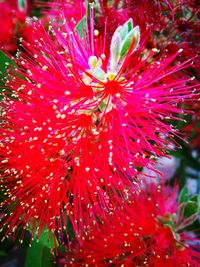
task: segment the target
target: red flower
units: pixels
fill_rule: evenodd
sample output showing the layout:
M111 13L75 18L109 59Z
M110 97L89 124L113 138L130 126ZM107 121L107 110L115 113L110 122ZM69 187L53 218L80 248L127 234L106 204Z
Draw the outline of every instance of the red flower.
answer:
M154 58L155 51L144 50L144 41L140 39L140 31L138 26L134 27L131 19L116 30L111 41L110 50L105 50L103 39L94 37L93 18L92 6L89 30L83 20L78 29L73 22L65 23L59 28L51 28L49 35L41 24L36 24L34 31L35 39L32 44L24 42L24 50L16 61L20 67L16 70L10 72L10 77L7 84L12 90L11 98L5 92L3 119L3 123L1 131L2 147L2 165L3 171L1 184L6 191L7 197L2 206L11 207L11 212L5 222L9 222L8 233L21 223L25 224L24 228L30 228L34 230L37 220L39 234L45 225L53 231L61 231L62 227L66 225L67 215L71 218L75 230L84 227L84 223L91 219L96 220L96 216L105 216L114 202L121 203L121 197L126 196L127 192L137 180L137 172L143 167L152 168L155 158L164 154L168 146L177 134L169 120L178 120L176 115L183 111L177 106L190 96L192 87L186 85L187 78L183 77L180 71L191 64L188 62L174 66L173 61L180 51L158 62Z
M200 253L195 250L195 245L189 245L192 240L185 229L180 227L184 220L181 216L178 203L176 199L176 188L171 192L169 188L157 187L153 185L147 193L143 191L138 194L134 194L129 201L129 208L121 204L114 213L108 216L107 220L103 220L98 224L91 224L86 227L86 231L83 235L81 245L76 243L66 257L66 266L86 266L90 267L103 266L122 266L126 267L133 266L149 267L174 266L180 267L187 266L199 267L200 259Z

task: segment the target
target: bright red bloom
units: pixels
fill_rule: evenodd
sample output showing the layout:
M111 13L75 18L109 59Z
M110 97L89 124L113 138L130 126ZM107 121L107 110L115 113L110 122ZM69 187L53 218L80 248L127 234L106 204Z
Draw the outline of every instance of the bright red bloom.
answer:
M172 191L167 188L153 185L148 193L143 191L138 194L134 194L128 202L130 206L124 208L122 203L113 214L109 215L106 221L102 220L99 224L90 225L86 227L86 232L82 235L82 244L75 244L71 252L67 252L66 263L64 266L74 266L101 267L106 266L141 267L162 267L166 266L173 267L178 267L189 266L198 267L200 262L200 253L195 250L195 245L191 245L192 239L183 226L184 222L181 214L177 200L176 188Z
M188 62L173 66L173 61L180 51L160 61L154 60L155 51L144 50L144 42L140 38L140 30L131 20L117 29L112 39L110 51L105 49L104 40L93 35L93 10L91 6L91 18L88 30L84 22L78 30L74 21L65 23L59 28L49 27L49 35L45 30L43 26L36 23L33 34L36 36L32 44L24 42L23 47L26 52L22 52L17 61L19 68L14 71L10 71L10 78L7 85L12 89L11 99L5 92L3 119L1 133L2 165L1 184L6 191L7 197L2 206L10 206L12 211L6 219L9 223L8 232L20 224L25 224L24 228L34 228L38 220L39 235L45 225L54 232L59 231L66 225L66 215L70 217L75 229L82 227L87 220L94 219L98 216L105 216L114 202L121 202L121 197L126 196L127 192L137 180L137 172L143 167L152 168L155 158L164 154L168 146L172 141L176 131L170 123L171 119L176 120L178 114L183 111L177 106L190 96L192 87L186 85L187 79L181 75L181 70L191 64Z

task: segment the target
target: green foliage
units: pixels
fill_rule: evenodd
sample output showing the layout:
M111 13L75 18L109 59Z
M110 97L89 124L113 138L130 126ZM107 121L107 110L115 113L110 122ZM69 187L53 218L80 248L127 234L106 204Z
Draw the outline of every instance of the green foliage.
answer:
M5 90L5 85L8 74L7 71L9 68L13 68L15 65L14 61L11 60L4 52L0 50L0 100L4 99L3 98L2 93L3 90Z
M42 232L41 236L40 234L39 243L43 246L49 248L54 248L55 246L56 245L57 245L55 237L54 239L54 234L53 236L52 232L49 231L44 229Z
M134 28L128 33L127 33L126 37L122 43L121 45L120 52L120 59L124 59L128 52L132 53L133 52L135 51L138 46L139 42L139 38L140 34L139 28L138 26ZM131 51L128 50L132 49L131 50Z
M187 187L185 186L184 186L179 195L179 202L180 204L186 202L190 201L189 200L189 192Z
M81 39L85 38L84 37L84 32L88 31L87 30L86 16L84 16L78 23L76 26L76 28L78 32Z
M180 209L180 214L182 214L184 219L186 220L186 222L185 226L188 226L195 222L199 214L199 200L198 195L189 196L189 191L187 187L185 186L184 186L181 191L179 195L179 200L180 206L179 211Z
M2 51L0 49L0 86L4 86L5 84L6 78L8 74L7 75L7 70L10 68L14 68L12 67L16 66L15 62Z
M27 250L25 265L25 267L51 267L52 265L52 258L51 249L55 247L56 243L56 240L53 235L50 231L44 229L41 234L39 239L34 239L31 244L31 245Z
M18 0L18 7L20 11L23 11L25 8L27 4L27 1L25 0Z
M25 266L23 267L51 267L52 265L52 256L49 248L40 243L40 239L39 242L35 241L33 241L31 247L28 248L27 251L25 263Z
M184 209L184 217L187 218L194 215L197 215L199 210L198 203L197 203L193 201L188 201L185 206Z
M138 47L140 39L140 31L139 26L134 27L133 25L133 21L134 20L130 19L129 20L124 23L124 24L119 26L114 33L111 42L110 50L111 56L111 70L115 70L120 67L128 53L132 54Z

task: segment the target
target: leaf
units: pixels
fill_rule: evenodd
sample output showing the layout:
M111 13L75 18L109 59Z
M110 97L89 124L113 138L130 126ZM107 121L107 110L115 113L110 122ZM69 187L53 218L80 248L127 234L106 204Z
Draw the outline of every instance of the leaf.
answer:
M194 195L190 198L190 201L192 201L198 204L199 202L199 196L196 194Z
M123 60L129 51L130 54L134 52L137 48L140 40L140 33L139 26L137 26L134 28L129 32L121 45L120 52L120 59Z
M46 230L43 230L41 235L39 239L39 243L43 246L47 247L48 248L54 248L56 244L55 245L56 240L51 232Z
M78 23L76 26L76 28L78 32L81 39L83 39L84 35L84 32L88 31L87 30L86 16L84 16Z
M18 7L20 11L22 11L26 8L27 4L27 1L25 0L18 0Z
M121 38L121 40L124 40L129 32L133 29L133 21L131 17L130 19L123 24L120 28L118 27L117 29L119 30Z
M33 241L31 245L32 246L28 248L26 257L25 266L26 267L48 267L52 266L50 249L55 247L56 243L56 238L55 240L54 236L49 230L43 229L39 239ZM34 238L37 238L36 232L35 231Z
M0 50L0 93L1 93L3 88L5 88L5 84L7 79L8 73L7 74L7 69L11 68L15 68L13 67L16 66L15 62L10 59L4 52ZM0 95L0 100L4 98L2 97L4 96Z
M33 238L35 240L43 246L49 248L55 248L53 247L58 246L56 238L54 234L49 230L45 228L42 229L41 234L40 233L38 238L38 223L37 221L34 229ZM30 225L30 230L32 229L32 225Z
M46 247L41 245L41 243L37 243L36 241L33 241L31 247L28 248L27 251L24 267L50 267L52 266L50 249L49 249Z
M188 201L185 206L184 211L184 217L187 218L195 214L198 214L199 210L198 203L197 203L193 201Z
M0 50L0 78L1 80L5 78L6 75L7 77L7 69L16 65L14 61L9 58L4 52Z
M110 70L114 72L118 70L123 62L123 61L126 56L128 52L132 53L137 49L140 39L140 31L139 26L137 26L133 28L133 21L131 17L128 21L127 21L122 25L118 26L113 35L111 40L110 53L110 59L111 57L110 64Z
M189 200L189 192L187 186L184 186L181 191L179 195L179 202L180 204L186 202L190 201Z
M133 28L133 19L131 18L125 23L127 24L128 32L130 32Z
M33 241L34 240L35 240L43 246L49 248L55 248L55 246L58 246L57 240L54 234L48 229L46 229L46 227L43 228L40 233L38 233L39 225L38 220L34 225L32 224L29 225L29 230L32 234Z

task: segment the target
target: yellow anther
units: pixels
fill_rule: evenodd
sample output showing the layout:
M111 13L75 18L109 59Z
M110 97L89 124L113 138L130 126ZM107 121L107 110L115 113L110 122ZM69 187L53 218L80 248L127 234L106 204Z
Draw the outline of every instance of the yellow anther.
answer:
M94 36L98 36L99 34L99 32L96 28L94 31Z
M97 65L98 60L96 56L90 56L88 60L88 64L90 67L90 68L94 69Z
M91 69L95 69L95 68L103 66L102 65L102 59L100 58L95 57L97 56L90 56L88 61L88 65L89 65Z
M116 74L111 72L108 72L107 75L108 80L110 80L110 81L114 80L114 79L116 76Z

